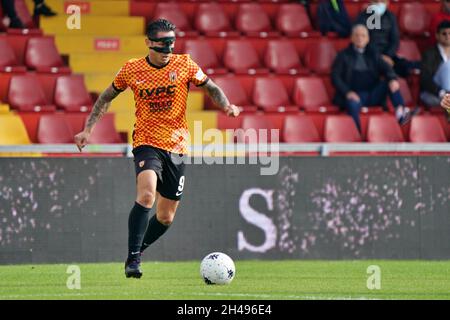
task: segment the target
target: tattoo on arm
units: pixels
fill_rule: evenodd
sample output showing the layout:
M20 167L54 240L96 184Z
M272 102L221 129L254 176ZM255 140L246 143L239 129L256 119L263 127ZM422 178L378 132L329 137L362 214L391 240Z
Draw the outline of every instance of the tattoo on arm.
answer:
M223 109L230 104L230 103L226 96L220 87L218 87L210 78L209 81L202 87L206 94L211 98L215 105Z
M115 90L112 86L109 86L98 98L93 107L93 109L87 120L86 127L89 130L91 130L95 124L106 112L109 107L112 100L120 94L120 92Z

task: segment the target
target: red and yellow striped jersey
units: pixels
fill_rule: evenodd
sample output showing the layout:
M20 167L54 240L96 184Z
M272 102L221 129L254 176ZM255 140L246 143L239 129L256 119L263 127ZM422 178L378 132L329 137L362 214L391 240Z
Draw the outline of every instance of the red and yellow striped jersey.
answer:
M197 86L204 85L208 79L199 66L192 60L188 54L173 54L168 64L163 67L157 67L151 64L148 57L128 60L118 73L113 82L113 86L117 91L122 91L129 87L134 93L136 120L133 133L133 148L143 145L149 145L172 152L181 153L187 153L187 143L185 135L188 129L186 118L186 105L190 82Z

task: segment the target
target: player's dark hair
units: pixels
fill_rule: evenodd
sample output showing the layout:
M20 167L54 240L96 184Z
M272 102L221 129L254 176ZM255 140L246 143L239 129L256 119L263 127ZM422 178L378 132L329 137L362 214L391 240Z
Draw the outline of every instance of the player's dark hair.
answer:
M450 22L449 20L445 20L440 23L439 24L437 28L437 33L439 33L443 30L445 29L449 29L450 27Z
M156 38L158 32L165 32L174 31L176 30L176 26L172 23L169 21L165 19L159 19L153 21L149 23L146 30L146 34L149 39Z

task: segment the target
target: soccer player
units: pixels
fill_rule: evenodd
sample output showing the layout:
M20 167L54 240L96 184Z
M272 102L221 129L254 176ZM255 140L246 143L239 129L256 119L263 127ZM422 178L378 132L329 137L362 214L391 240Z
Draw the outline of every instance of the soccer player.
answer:
M175 42L175 25L163 18L152 22L147 26L145 43L150 52L146 57L130 60L120 69L111 85L101 94L96 102L83 130L74 137L75 142L80 151L87 143L95 124L107 110L111 101L128 87L134 92L136 121L133 133L133 148L137 185L137 194L135 203L129 215L128 224L128 257L125 263L125 277L141 278L142 274L140 263L140 258L143 251L167 231L173 220L182 195L185 181L184 165L179 156L187 153L186 144L180 132L187 132L186 111L186 104L190 82L201 88L228 116L237 117L240 112L238 107L230 103L221 89L205 75L199 66L186 54L173 54ZM156 200L156 212L149 220L150 212Z

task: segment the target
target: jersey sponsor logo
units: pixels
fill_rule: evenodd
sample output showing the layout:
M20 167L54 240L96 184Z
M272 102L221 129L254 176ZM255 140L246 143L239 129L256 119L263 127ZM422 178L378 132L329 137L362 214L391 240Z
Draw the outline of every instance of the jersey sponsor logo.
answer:
M172 83L176 81L177 79L177 72L175 71L170 71L169 74L169 79Z
M150 111L151 112L155 112L168 111L172 109L173 101L171 100L164 100L166 101L151 102L149 103Z
M145 160L141 160L143 161L140 161L138 165L139 165L139 166L141 169L144 165L145 164Z
M162 86L156 87L149 89L141 89L139 90L139 94L140 98L146 99L150 99L152 98L161 96L165 94L165 95L169 95L171 96L175 94L175 88L178 86L174 85L171 85L167 86Z

